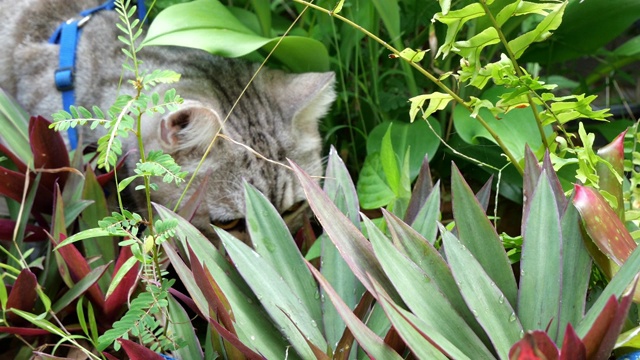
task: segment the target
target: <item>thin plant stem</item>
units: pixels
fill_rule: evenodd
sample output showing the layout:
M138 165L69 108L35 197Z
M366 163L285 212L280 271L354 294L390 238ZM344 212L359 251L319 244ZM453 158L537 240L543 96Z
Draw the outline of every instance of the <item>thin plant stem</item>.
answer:
M398 57L406 62L435 84L442 90L453 98L452 99L471 112L473 112L472 108L466 104L464 100L437 78L418 64L402 57L399 51L378 37L361 26L342 16L332 11L303 0L293 0L293 1L314 9L325 13L340 20L357 29L386 48ZM496 142L519 173L523 175L524 171L515 157L504 143L501 138L478 113L476 119L487 131Z
M491 12L485 0L479 1L491 23L498 34L499 38L505 49L513 65L516 74L520 77L524 76L524 73L518 64L516 56L511 49L505 36L500 26ZM547 141L538 110L531 94L531 92L527 92L527 97L530 107L534 116L541 139L545 149L549 149L549 145Z

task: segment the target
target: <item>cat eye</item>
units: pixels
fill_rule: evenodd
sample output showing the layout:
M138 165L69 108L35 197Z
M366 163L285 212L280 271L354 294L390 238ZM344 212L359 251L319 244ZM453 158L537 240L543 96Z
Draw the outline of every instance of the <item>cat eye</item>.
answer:
M222 221L214 220L213 219L212 224L224 230L232 230L239 226L242 219L232 219L234 220Z

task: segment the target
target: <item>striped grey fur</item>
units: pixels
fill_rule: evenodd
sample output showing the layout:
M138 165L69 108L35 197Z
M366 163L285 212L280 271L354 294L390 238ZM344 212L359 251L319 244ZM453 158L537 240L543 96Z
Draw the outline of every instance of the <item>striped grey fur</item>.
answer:
M185 171L192 172L207 147L258 66L238 60L222 59L199 50L173 47L145 47L138 56L144 61L143 69L171 69L183 75L181 81L171 86L160 86L159 92L174 86L186 102L177 112L143 119L142 132L146 150L161 149L172 154ZM333 73L309 73L294 75L275 70L262 70L222 126L222 134L253 149L269 159L284 163L288 157L313 175L320 175L322 168L320 154L322 144L316 123L328 110L335 97ZM47 44L48 37L61 22L76 16L79 11L99 5L101 0L68 1L64 0L28 0L20 1L0 0L0 37L6 43L0 55L0 86L15 97L30 114L48 117L61 108L61 97L53 82L53 74L58 62L58 46ZM205 198L192 222L213 239L210 221L227 221L244 217L242 179L258 187L281 213L305 198L291 171L263 160L241 146L218 137L190 194L194 191L206 173L210 174ZM122 45L117 39L117 13L104 11L95 15L83 28L77 52L76 77L76 104L88 107L95 105L107 110L119 92L131 91L126 84L118 88L124 56L120 49ZM174 186L161 183L160 189L153 194L153 201L173 207L182 191ZM84 132L83 136L90 141L96 138L95 134ZM129 147L134 147L131 136Z

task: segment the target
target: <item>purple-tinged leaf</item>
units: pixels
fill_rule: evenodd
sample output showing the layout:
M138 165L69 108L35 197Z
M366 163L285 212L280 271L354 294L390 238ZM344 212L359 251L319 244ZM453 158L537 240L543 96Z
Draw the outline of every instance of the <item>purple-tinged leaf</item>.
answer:
M626 130L620 134L609 144L601 148L596 152L599 156L610 164L611 168L601 161L596 164L596 170L599 177L598 184L601 190L606 191L615 197L617 201L616 213L620 219L624 222L624 208L622 182L618 179L624 176L624 138L627 131ZM611 171L615 171L615 174Z
M595 344L597 350L593 356L589 356L589 358L605 360L609 358L626 320L628 312L632 302L636 287L638 277L637 275L630 290L621 300L619 305L616 300L615 312L608 322L610 316L609 309L603 310L604 321L600 324L597 319L592 328L583 340L588 350L588 355L594 352L590 351ZM595 327L601 324L603 327L599 329ZM601 333L601 337L597 338ZM615 298L611 298L615 301Z
M55 302L51 308L54 313L57 313L62 310L68 306L74 301L86 292L88 288L97 282L99 278L103 276L107 269L107 264L94 268L90 273L71 288L62 296L57 298Z
M22 173L22 174L26 173L27 169L27 165L16 155L8 148L3 144L0 141L0 153L1 153L9 159L16 167L18 172Z
M344 328L341 338L338 342L334 351L334 360L346 360L349 358L350 350L353 346L355 339L351 330L347 327ZM365 291L353 312L356 317L362 321L364 321L369 313L374 299L373 295L367 291Z
M38 336L49 335L52 333L47 330L36 328L11 327L0 326L0 333L4 333L25 336ZM12 313L8 313L8 315Z
M169 295L167 299L168 301L168 312L167 316L170 320L166 328L167 333L172 334L178 339L182 339L186 344L173 351L173 355L177 358L182 359L204 360L204 355L201 344L196 334L196 330L193 325L189 315L178 301L174 297Z
M360 230L359 204L355 186L345 164L332 146L329 154L323 190L341 212L346 215L356 228ZM336 246L323 235L320 239L322 265L319 270L346 303L352 308L356 307L366 289L350 269L347 263L341 256ZM325 337L330 344L339 343L345 333L346 325L331 303L332 302L321 302ZM350 342L344 346L352 347L353 337ZM350 353L348 349L342 352L346 355ZM336 348L336 354L340 356L339 350Z
M375 257L371 244L353 224L333 203L312 179L297 165L291 161L289 161L300 181L310 206L323 227L323 228L353 272L370 293L374 293L367 274L373 277L382 285L392 298L398 300L399 296L385 275L379 262Z
M560 351L560 356L559 360L586 360L586 349L584 344L575 331L571 325L572 324L567 324L564 336L562 347Z
M235 329L233 325L233 313L228 301L224 296L215 280L209 271L203 267L191 248L190 246L188 249L190 258L194 259L191 263L191 267L193 272L193 276L197 285L203 293L204 297L208 303L211 314L207 314L209 318L214 316L233 334L236 335Z
M132 341L125 339L117 339L126 353L130 360L166 360L161 355L141 345Z
M113 321L121 310L127 305L130 296L138 281L139 263L136 263L126 274L120 281L113 292L107 297L104 303L104 313L107 320L109 322ZM131 248L127 246L128 247L120 247L120 251L114 269L113 274L117 274L119 270L127 260L133 256Z
M13 308L30 312L33 310L37 296L36 289L38 285L36 276L27 268L26 268L21 270L21 271L14 283L12 287L7 300L6 309L11 309ZM16 325L24 324L25 320L13 313L7 313L7 317L9 322Z
M414 185L411 197L404 219L405 223L412 223L424 205L434 188L431 176L428 158L428 155L425 155L415 185Z
M554 340L558 332L559 307L561 303L562 285L562 233L560 225L560 216L551 186L543 169L529 204L530 210L523 220L524 226L522 253L520 266L521 270L519 285L517 312L519 318L525 331L532 330L543 330L552 322L547 334Z
M509 352L509 360L558 360L559 352L556 346L546 333L537 329L536 331L527 332L522 339L513 345Z
M587 354L587 358L590 359L594 358L600 349L600 344L602 341L609 328L612 324L616 315L619 306L618 302L614 296L610 296L606 303L606 304L595 320L587 333L582 340L585 346Z
M402 359L399 355L383 342L383 340L365 325L342 300L322 275L310 264L307 265L324 290L345 322L347 326L362 348L372 359L383 359L387 360L395 359L399 360ZM375 289L372 282L368 279L367 282Z
M515 278L507 254L497 233L471 189L466 183L457 167L453 163L452 170L452 193L453 213L460 242L467 248L504 295L510 304L516 304L517 288Z
M210 177L210 172L208 171L199 183L195 190L186 202L184 202L177 213L179 215L185 219L191 221L195 215L197 210L205 197L205 193L208 188L208 184Z
M575 186L575 194L573 200L574 205L580 214L586 231L600 251L618 267L624 263L637 246L622 222L606 201L595 189L577 184ZM614 267L614 274L617 270ZM601 266L604 264L597 264Z
M440 207L441 203L440 190L440 182L438 181L431 191L428 197L412 222L410 223L411 227L421 234L429 243L433 245L437 239L437 221L439 221L441 217Z
M60 134L49 128L51 122L40 116L36 117L31 117L29 124L29 132L30 144L34 158L34 169L52 169L69 168L70 163L66 146ZM62 188L69 174L65 171L54 173L43 173L42 178L41 185L47 189L53 191L55 182L58 182Z
M487 212L489 206L491 193L491 189L493 180L493 175L490 176L490 177L476 194L476 198L482 207L485 213Z
M45 229L37 225L27 224L25 231L25 237L22 241L29 242L36 242L43 241L48 239ZM0 241L12 241L15 229L17 225L14 220L6 219L0 219Z

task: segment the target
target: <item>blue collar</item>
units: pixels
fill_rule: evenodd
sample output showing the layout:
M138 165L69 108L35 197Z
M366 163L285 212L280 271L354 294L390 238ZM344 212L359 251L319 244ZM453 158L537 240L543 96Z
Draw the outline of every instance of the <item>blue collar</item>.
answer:
M88 22L93 14L103 10L113 10L115 7L115 0L110 0L97 7L82 11L79 17L70 19L60 25L55 31L49 39L49 44L60 44L59 59L59 66L54 75L56 88L62 93L63 107L65 111L70 112L70 106L75 103L74 88L74 78L76 54L77 45L82 26ZM69 128L68 133L69 143L72 150L77 147L78 139L76 128ZM145 7L144 0L137 0L138 16L142 20L147 12Z

